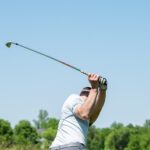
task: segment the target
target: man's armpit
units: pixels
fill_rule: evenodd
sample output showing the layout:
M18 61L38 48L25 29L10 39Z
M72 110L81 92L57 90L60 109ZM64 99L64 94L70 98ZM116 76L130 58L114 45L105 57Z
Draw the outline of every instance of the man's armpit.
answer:
M73 107L73 114L77 116L78 115L78 111L82 104L79 103L77 104Z

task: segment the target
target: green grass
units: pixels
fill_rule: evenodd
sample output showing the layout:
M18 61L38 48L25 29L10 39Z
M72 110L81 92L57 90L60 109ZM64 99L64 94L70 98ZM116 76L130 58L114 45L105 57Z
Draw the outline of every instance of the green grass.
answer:
M13 146L6 148L8 147L4 147L0 146L0 150L48 150L48 148L46 149L42 149L38 146L26 145L28 146Z

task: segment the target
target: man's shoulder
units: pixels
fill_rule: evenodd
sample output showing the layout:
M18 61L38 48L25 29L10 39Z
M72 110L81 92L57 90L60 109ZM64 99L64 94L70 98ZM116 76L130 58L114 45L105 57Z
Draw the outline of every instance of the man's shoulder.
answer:
M79 95L75 94L71 94L66 100L64 103L63 107L68 107L74 105L75 103L79 103L81 100Z
M76 94L71 94L67 99L67 100L74 99L80 99L80 96Z
M68 97L65 102L66 103L72 103L76 101L79 101L80 100L80 96L76 94L72 94L69 96Z

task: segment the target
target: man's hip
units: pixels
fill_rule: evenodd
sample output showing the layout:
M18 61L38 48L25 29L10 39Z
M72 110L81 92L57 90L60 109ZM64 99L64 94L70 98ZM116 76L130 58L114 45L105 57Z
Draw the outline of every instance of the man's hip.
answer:
M86 150L86 148L84 144L77 142L73 143L71 143L67 144L54 147L50 148L50 150Z

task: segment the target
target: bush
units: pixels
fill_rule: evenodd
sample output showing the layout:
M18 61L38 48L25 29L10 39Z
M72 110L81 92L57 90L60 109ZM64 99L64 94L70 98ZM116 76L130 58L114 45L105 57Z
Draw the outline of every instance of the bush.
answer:
M5 147L6 147L12 144L13 142L13 131L9 122L5 120L1 119L0 120L0 144L4 146Z
M21 144L26 145L24 144L28 145L33 144L37 144L38 139L38 135L36 130L35 128L31 126L30 122L25 120L23 120L19 122L17 126L16 124L14 131L15 143L17 144Z

